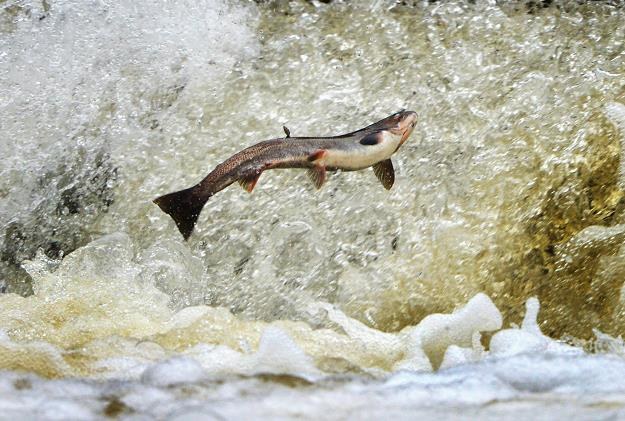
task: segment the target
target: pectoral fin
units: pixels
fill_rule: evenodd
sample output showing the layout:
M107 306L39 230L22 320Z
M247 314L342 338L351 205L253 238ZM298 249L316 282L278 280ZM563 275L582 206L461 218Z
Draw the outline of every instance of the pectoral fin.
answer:
M328 154L327 150L323 149L319 149L314 152L308 156L308 161L315 163L318 161L322 161L327 155Z
M374 173L386 190L390 190L394 183L394 170L393 165L391 159L386 159L386 160L379 162L373 166Z
M237 180L244 190L245 189L250 194L253 190L260 177L261 173L260 173Z
M324 183L326 179L326 171L325 166L320 166L316 165L308 170L308 175L311 180L317 189L320 189Z

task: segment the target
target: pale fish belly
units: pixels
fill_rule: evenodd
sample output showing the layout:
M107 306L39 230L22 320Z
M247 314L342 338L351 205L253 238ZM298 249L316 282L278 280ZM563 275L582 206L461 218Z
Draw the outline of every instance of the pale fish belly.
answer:
M360 170L371 166L381 161L388 159L396 150L399 144L400 138L387 132L384 134L381 142L375 145L358 145L348 150L332 149L328 149L328 153L320 163L328 167L333 167L348 170Z

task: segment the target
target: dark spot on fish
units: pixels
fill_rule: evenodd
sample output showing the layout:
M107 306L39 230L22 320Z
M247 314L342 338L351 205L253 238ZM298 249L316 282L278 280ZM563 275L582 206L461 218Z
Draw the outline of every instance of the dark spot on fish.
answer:
M397 250L398 243L399 239L399 236L397 235L392 239L391 244L392 250Z
M360 144L365 145L375 145L379 143L378 133L374 133L366 136L360 140Z

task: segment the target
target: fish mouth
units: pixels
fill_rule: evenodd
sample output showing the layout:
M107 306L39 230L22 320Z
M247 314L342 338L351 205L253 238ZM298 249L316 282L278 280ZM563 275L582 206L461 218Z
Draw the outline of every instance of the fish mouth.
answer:
M396 114L396 125L390 129L390 132L395 135L401 136L399 147L405 142L412 132L416 124L417 120L417 116L416 112L412 111L402 111Z

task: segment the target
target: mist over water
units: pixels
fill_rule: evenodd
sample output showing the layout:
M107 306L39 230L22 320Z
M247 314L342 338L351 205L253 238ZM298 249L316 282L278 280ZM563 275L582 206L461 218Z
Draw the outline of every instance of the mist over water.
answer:
M335 374L356 376L353 384L331 386L336 404L360 386L377 399L401 383L428 403L433 398L414 385L440 381L410 374L444 367L440 382L451 378L447 405L465 405L458 383L481 375L479 403L494 399L523 399L523 392L583 393L589 366L620 372L624 315L622 293L625 270L625 227L622 147L625 136L625 10L608 2L555 2L546 8L522 2L344 2L160 2L61 2L0 2L0 220L0 352L0 367L54 378L127 379L133 391L117 391L127 408L157 416L171 414L180 398L173 386L248 375L252 380L232 380L233 390L261 393L265 381L299 389ZM412 136L393 158L397 176L392 191L384 190L370 170L333 174L318 192L301 170L267 171L251 195L234 185L209 200L189 241L184 243L173 222L151 202L156 196L192 185L228 156L260 140L283 136L282 125L288 126L292 136L338 135L362 127L403 108L417 111L419 119ZM145 396L143 387L171 389L160 410L137 406L129 395ZM594 391L604 397L625 387L598 375ZM553 340L561 338L610 355L595 357ZM19 397L12 371L0 382ZM556 373L565 365L578 368L565 381ZM34 397L47 384L31 378ZM400 370L410 370L393 376L386 387L376 381ZM98 403L87 403L84 411L102 411ZM397 411L409 410L396 399Z

